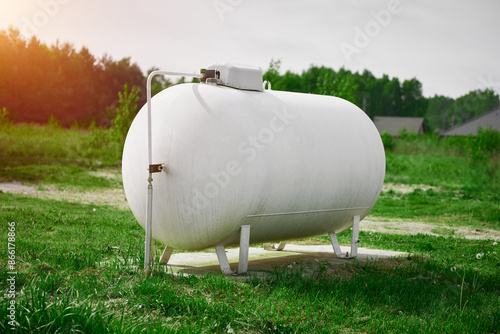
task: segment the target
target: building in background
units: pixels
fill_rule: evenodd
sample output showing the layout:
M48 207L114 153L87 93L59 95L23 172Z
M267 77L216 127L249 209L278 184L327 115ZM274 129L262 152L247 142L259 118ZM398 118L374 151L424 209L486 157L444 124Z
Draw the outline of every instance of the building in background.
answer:
M442 132L441 136L445 137L455 135L467 135L471 134L476 135L478 127L480 126L484 129L490 127L494 130L500 131L500 107L492 110L477 117L471 119L459 125L453 127Z
M375 116L373 121L379 132L381 134L386 131L390 133L393 137L398 137L401 130L406 129L407 132L412 133L423 134L427 131L423 117L399 117L379 116Z

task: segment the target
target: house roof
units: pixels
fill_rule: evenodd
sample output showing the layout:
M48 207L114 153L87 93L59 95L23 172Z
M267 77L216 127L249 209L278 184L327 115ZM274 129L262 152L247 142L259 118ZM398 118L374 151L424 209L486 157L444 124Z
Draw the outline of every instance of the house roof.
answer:
M497 108L490 111L479 116L469 120L459 125L453 127L441 133L441 136L461 135L465 135L472 134L476 135L478 127L480 126L485 129L489 126L493 129L500 131L500 108Z
M423 117L399 117L379 116L375 116L373 121L379 132L380 133L387 131L393 136L399 136L399 131L405 128L408 132L413 133L425 133L426 131L425 125Z

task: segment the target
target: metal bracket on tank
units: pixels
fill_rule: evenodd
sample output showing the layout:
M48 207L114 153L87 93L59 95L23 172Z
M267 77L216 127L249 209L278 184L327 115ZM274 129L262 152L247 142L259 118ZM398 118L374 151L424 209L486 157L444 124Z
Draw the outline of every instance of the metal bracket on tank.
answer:
M216 69L201 69L200 72L203 76L200 78L200 82L205 83L212 83L216 84L218 79L220 79L220 71L219 71Z
M151 164L150 166L149 164L149 169L148 169L150 173L156 173L164 171L166 171L166 165L164 164Z
M360 215L356 216L353 216L352 236L351 241L351 253L349 257L349 252L346 252L346 255L342 254L338 240L336 236L335 232L329 234L330 239L335 253L336 257L343 259L351 259L357 257L358 246L359 240L359 235Z

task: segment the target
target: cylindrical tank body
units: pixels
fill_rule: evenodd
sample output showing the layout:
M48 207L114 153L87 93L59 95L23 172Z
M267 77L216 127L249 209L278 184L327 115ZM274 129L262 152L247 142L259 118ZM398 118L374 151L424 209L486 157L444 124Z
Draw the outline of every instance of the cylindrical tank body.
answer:
M193 250L238 243L241 225L250 225L250 242L286 240L343 231L352 226L352 216L359 215L364 218L376 202L383 183L385 172L385 158L383 145L377 129L367 115L352 103L336 97L275 91L248 91L207 84L182 84L164 90L152 99L152 163L165 163L167 170L153 175L153 195L152 236L164 244L178 249ZM146 226L148 163L147 142L147 109L145 105L138 113L128 133L123 153L122 168L124 189L131 209L140 224Z

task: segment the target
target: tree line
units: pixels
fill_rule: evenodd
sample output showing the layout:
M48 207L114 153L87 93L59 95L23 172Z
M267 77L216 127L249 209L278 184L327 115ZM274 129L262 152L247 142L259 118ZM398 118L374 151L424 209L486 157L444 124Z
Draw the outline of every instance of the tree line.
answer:
M122 91L125 85L141 87L144 82L144 76L140 68L127 58L117 61L106 55L99 59L93 56L87 48L83 47L78 51L69 43L57 43L51 46L47 46L34 37L29 40L25 40L16 29L0 30L0 108L7 108L10 118L15 122L26 122L45 123L52 116L64 125L68 125L78 122L85 125L95 120L99 124L108 125L113 117L107 114L108 108L118 103L118 92Z
M432 130L439 131L446 129L498 107L499 103L499 96L491 89L475 90L456 99L438 95L428 98L422 96L422 84L415 78L401 82L398 78L390 78L387 74L377 79L370 71L365 70L361 73L351 71L341 68L337 71L330 68L313 66L299 74L288 71L280 75L280 60L272 60L267 71L264 75L264 79L270 81L273 90L278 90L336 96L350 101L358 106L372 118L378 116L424 117L428 128Z
M117 61L106 55L99 59L92 55L88 49L83 46L78 52L70 43L58 43L48 46L34 37L29 40L24 39L16 29L10 28L6 30L0 30L0 109L5 108L9 113L9 118L16 123L25 122L46 123L52 116L65 126L77 123L84 126L94 122L102 126L110 126L119 111L121 95L133 90L138 97L138 106L145 104L145 89L146 77L138 66L127 57ZM498 95L490 89L473 91L457 99L441 96L426 98L422 95L422 84L415 78L401 82L398 78L390 78L387 74L377 79L368 69L358 74L342 68L337 71L331 68L313 66L299 74L288 71L280 75L280 61L272 60L263 78L271 82L273 90L281 90L337 96L349 100L361 108L372 118L376 116L402 116L425 117L427 126L433 129L445 129L481 114L498 106ZM160 76L156 76L152 83L153 95L174 83ZM185 82L183 78L176 83ZM157 68L151 68L149 73Z

